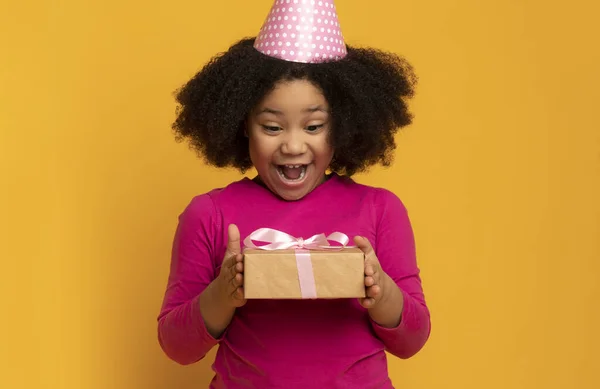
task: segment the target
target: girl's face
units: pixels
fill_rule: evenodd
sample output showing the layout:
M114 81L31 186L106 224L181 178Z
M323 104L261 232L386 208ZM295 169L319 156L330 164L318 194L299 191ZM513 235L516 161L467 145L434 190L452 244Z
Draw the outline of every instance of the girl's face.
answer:
M333 157L333 151L328 142L330 127L329 105L319 89L306 80L295 80L278 83L275 89L264 98L251 113L248 122L249 151L252 162L264 184L273 192L286 200L299 200L324 181L326 171Z

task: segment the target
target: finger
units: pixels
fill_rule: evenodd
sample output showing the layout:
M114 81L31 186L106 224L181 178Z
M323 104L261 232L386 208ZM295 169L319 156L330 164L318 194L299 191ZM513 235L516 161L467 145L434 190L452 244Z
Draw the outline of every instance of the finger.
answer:
M243 263L241 262L237 262L235 266L235 271L238 273L243 273Z
M365 255L365 259L370 258L375 254L373 249L368 239L364 237L360 236L355 236L354 241L357 247L361 250L362 250Z
M243 285L243 275L239 273L237 273L233 280L236 287L239 287Z
M242 287L238 287L240 288L237 288L233 295L234 298L238 300L244 300L244 292Z
M365 278L365 285L366 287L370 287L376 284L374 277L368 276L366 277Z
M232 275L235 269L236 264L237 264L236 258L234 255L233 257L226 254L221 265L222 271L227 273L227 275Z
M242 272L244 267L244 256L243 254L239 254L235 257L236 267L237 269L241 269L238 271Z
M367 296L375 300L378 300L381 294L381 288L378 286L380 285L373 285L367 289Z
M380 267L378 263L372 263L371 266L373 271L372 276L375 282L375 284L378 284L380 279L381 272L380 271Z
M228 227L228 239L226 255L227 257L235 255L241 253L240 238L240 234L238 229L235 224L230 224Z
M238 254L238 255L234 257L230 257L225 260L224 265L223 265L227 272L227 274L229 278L233 278L237 273L239 273L243 272L243 261L242 263L240 257L243 257L242 254Z
M365 266L365 275L368 276L374 276L375 272L375 268L372 264L368 263L366 263Z
M231 289L234 291L239 287L243 285L243 275L239 273L236 273L230 280Z
M237 254L232 256L226 257L227 265L228 268L236 268L238 264L242 264L243 266L243 254Z
M368 309L369 308L373 307L375 303L375 300L372 298L366 297L368 298L364 298L360 299L360 303L363 307Z
M236 267L237 263L233 257L228 260L228 275L230 278L234 278L237 273L236 271Z

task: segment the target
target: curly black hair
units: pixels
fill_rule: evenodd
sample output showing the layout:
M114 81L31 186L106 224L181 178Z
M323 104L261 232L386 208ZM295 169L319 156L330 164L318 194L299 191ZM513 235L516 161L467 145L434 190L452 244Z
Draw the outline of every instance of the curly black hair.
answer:
M217 167L232 167L244 172L252 166L249 154L248 138L244 136L246 118L250 112L279 81L302 79L310 81L321 90L331 109L332 127L329 141L334 151L334 156L329 168L333 172L349 176L365 170L370 166L379 163L385 167L391 164L396 146L394 136L397 130L412 123L412 115L409 111L406 100L412 97L417 79L409 63L397 55L370 48L347 47L347 56L340 60L310 64L285 61L262 54L253 47L255 38L245 38L231 46L229 50L214 57L175 94L178 105L176 120L173 125L177 141L189 140L191 146L207 163Z

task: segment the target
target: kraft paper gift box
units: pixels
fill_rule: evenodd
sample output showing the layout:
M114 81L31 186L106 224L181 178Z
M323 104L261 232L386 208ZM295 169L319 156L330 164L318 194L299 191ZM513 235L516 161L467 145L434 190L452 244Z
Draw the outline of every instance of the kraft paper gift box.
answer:
M359 248L347 247L348 237L337 232L327 236L323 234L316 235L306 240L289 235L280 231L265 228L257 230L244 240L244 291L246 299L314 299L359 298L365 297L364 274L364 254ZM330 246L329 240L340 243L340 246ZM261 246L253 244L253 240L267 243Z

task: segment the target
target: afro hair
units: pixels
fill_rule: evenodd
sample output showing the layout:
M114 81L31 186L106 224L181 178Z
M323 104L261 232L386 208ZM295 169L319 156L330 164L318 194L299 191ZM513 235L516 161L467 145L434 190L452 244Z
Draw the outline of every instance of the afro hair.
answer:
M244 136L246 119L253 108L281 81L300 79L309 81L319 88L330 105L332 121L332 129L329 142L335 152L329 168L333 172L349 176L365 170L371 165L380 164L388 167L393 159L396 132L413 121L407 105L407 99L412 97L417 79L407 61L397 55L370 48L347 47L348 55L341 60L319 63L299 63L281 60L260 53L253 46L255 38L246 38L232 45L229 50L214 57L193 77L176 92L177 114L173 127L177 141L188 140L193 150L209 164L218 167L234 167L243 173L251 167L248 138Z

